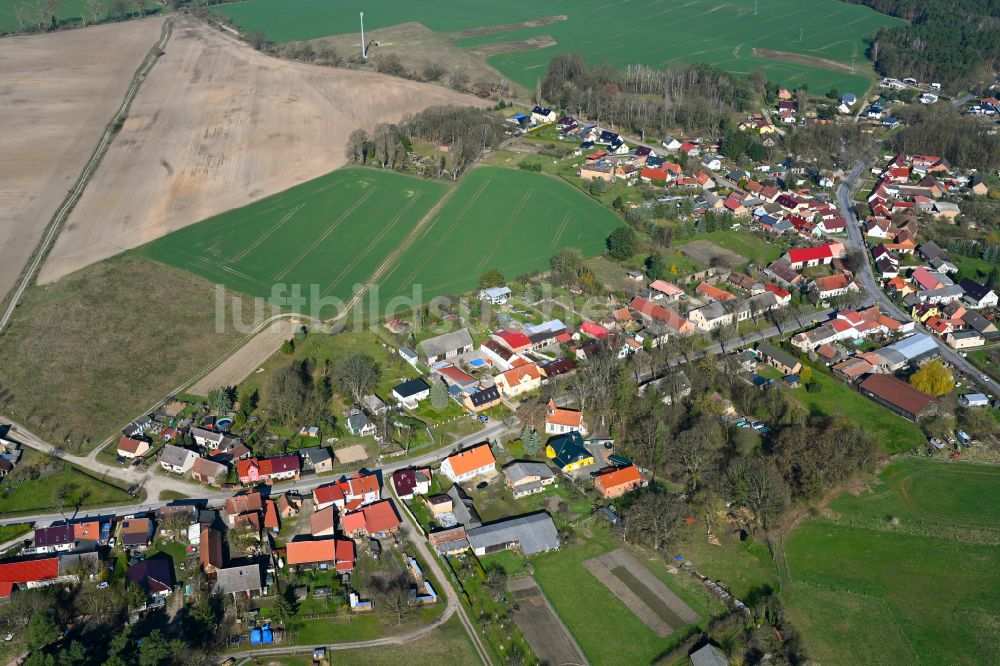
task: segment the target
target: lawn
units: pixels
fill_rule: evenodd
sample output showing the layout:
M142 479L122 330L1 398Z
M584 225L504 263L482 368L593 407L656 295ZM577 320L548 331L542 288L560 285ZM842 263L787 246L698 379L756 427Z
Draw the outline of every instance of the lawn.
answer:
M769 264L782 255L785 251L784 247L744 231L718 231L714 232L698 234L689 240L704 240L709 241L723 248L741 255L749 261L759 264ZM682 242L678 246L683 246Z
M19 523L21 524L16 524L0 526L0 544L5 543L26 534L30 533L33 529L31 525L27 523Z
M858 496L845 495L831 504L832 514L800 523L787 540L785 551L790 581L782 590L793 621L804 637L810 657L820 663L927 663L969 664L998 663L1000 653L995 631L1000 624L1000 579L995 575L999 563L1000 468L916 459L906 459L889 466L876 485Z
M862 425L864 429L873 435L878 445L889 454L910 450L921 445L925 438L919 426L896 415L842 383L816 370L813 374L813 380L823 388L818 392L807 392L805 388L796 389L790 394L814 413L844 416L852 423Z
M603 250L605 236L621 222L615 214L555 178L500 168L479 168L466 175L456 187L391 172L363 169L339 170L276 195L175 232L139 250L149 257L190 271L212 281L287 308L329 319L397 250L403 251L380 277L377 295L386 300L386 308L407 309L408 303L393 304L387 299L411 295L418 301L436 296L461 294L475 288L480 274L488 268L499 267L509 278L548 266L551 255L561 247L574 246L591 256ZM374 289L369 313L380 313ZM415 236L408 238L420 222L426 222Z
M54 512L58 510L58 495L61 487L68 487L70 491L64 506L67 515L72 515L77 505L84 507L123 503L132 499L128 493L119 487L90 476L69 463L59 462L54 467L49 467L41 454L26 449L14 473L5 478L0 486L0 513L8 513L45 510ZM36 467L40 472L38 478L32 479L25 477L30 467Z
M629 664L652 663L662 654L675 646L683 635L683 631L664 639L659 638L644 624L609 590L583 566L583 562L622 546L602 526L591 521L585 529L578 529L576 542L555 551L531 558L536 579L571 632L577 639L590 661L595 664ZM660 561L635 552L636 557L705 620L721 608L691 577L684 574L670 575ZM609 627L613 627L613 640L609 640Z
M0 385L7 389L0 399L0 410L48 441L64 442L71 453L90 449L229 351L244 336L230 327L216 328L216 287L201 278L128 254L89 266L51 285L31 287L0 339ZM243 312L252 310L247 299Z
M375 647L333 651L330 655L336 663L352 664L356 663L368 666L397 666L402 663L411 666L439 666L444 663L449 663L473 665L480 662L457 616L454 616L427 636L403 645L387 645ZM311 658L287 656L269 657L267 663L291 666L305 666L313 664ZM318 642L329 643L331 638L324 636Z
M834 88L859 94L869 86L873 74L864 59L865 39L881 27L902 23L865 7L828 0L737 0L733 2L636 2L615 4L613 25L607 24L608 3L598 0L563 1L542 5L525 0L514 0L500 4L478 4L473 13L465 0L400 4L391 0L347 0L334 3L317 0L300 0L292 12L282 0L254 0L212 8L247 30L260 29L277 42L304 40L332 34L351 34L359 31L358 12L363 10L368 31L412 21L444 34L565 14L567 19L537 26L482 34L452 34L458 46L471 48L550 35L557 43L549 48L513 51L488 57L486 61L515 82L532 91L551 57L568 52L583 53L592 64L607 63L618 67L638 63L659 67L677 63L706 62L741 75L759 69L771 80L789 86L807 84L814 93ZM755 48L830 60L834 63L767 57L754 53ZM852 55L857 63L856 72L851 72Z
M780 584L776 568L766 544L754 539L740 541L731 531L718 528L717 536L721 544L717 546L708 542L704 524L696 524L689 528L685 528L677 547L678 553L690 561L699 572L714 580L723 582L733 595L740 599L746 600L752 592L760 591L767 587L778 589Z

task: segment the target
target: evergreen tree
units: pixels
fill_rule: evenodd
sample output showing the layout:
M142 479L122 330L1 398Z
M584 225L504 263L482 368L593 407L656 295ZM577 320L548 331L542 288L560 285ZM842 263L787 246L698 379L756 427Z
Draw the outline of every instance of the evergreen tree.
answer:
M540 433L536 429L531 429L527 436L523 441L525 453L531 456L537 455L540 449L541 437Z
M660 279L666 277L668 269L663 255L659 252L655 252L646 259L646 267L647 275L652 279Z
M448 395L447 390L443 382L439 380L434 380L432 383L430 394L431 403L434 409L440 410L446 408L448 403Z

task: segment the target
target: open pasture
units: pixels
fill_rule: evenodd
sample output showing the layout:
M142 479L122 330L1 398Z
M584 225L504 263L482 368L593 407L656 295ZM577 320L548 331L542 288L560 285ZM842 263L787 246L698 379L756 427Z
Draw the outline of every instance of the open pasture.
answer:
M220 6L214 9L246 30L261 29L278 42L310 39L333 34L350 34L358 32L358 12L364 10L367 29L383 28L405 22L421 22L435 32L452 35L460 47L479 50L490 45L488 62L513 81L531 90L553 55L580 51L594 64L605 62L621 67L635 62L659 67L673 63L706 62L740 75L761 69L769 79L791 87L807 83L814 92L835 88L860 94L869 84L873 75L865 60L865 39L881 27L900 22L862 6L831 0L643 0L609 2L605 0L563 0L541 5L527 0L480 4L472 12L464 0L399 4L390 0L345 0L333 3L322 0L301 0L292 7L280 0L253 0ZM536 40L551 36L557 44L549 48L507 51L497 45ZM567 20L535 23L523 28L519 24L564 14ZM475 30L503 24L504 30Z
M499 266L509 278L547 266L550 256L561 247L577 247L590 256L601 251L606 236L619 222L616 216L573 188L553 178L500 168L477 168L450 189L446 184L393 173L366 169L348 169L337 171L246 207L231 211L178 231L146 246L142 251L154 259L177 266L247 294L269 298L275 285L300 285L303 303L285 303L288 308L322 317L334 316L333 308L314 310L320 299L350 300L356 285L367 283L375 274L381 298L412 294L417 284L421 298L460 293L474 288L482 271Z
M790 534L785 547L789 581L781 589L794 623L804 637L810 657L821 663L985 664L1000 661L1000 644L996 639L1000 618L1000 578L996 577L1000 531L997 524L1000 495L1000 468L915 459L905 459L888 467L877 484L857 496L847 494L832 503L826 516L805 521Z

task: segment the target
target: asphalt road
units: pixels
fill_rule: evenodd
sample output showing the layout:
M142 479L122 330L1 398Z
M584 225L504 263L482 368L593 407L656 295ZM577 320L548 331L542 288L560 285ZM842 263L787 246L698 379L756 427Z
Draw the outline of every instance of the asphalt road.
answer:
M849 176L839 188L837 194L839 204L845 218L849 239L847 246L860 249L864 254L865 260L858 277L871 302L877 304L884 312L904 321L910 321L911 317L900 309L881 288L875 276L870 262L871 258L864 241L859 223L851 205L851 190L866 166L866 162L858 162L851 171ZM966 375L974 385L981 387L987 393L992 393L997 387L992 379L982 379L983 372L961 356L940 338L927 330L920 323L916 323L916 329L929 334L938 346L941 358Z

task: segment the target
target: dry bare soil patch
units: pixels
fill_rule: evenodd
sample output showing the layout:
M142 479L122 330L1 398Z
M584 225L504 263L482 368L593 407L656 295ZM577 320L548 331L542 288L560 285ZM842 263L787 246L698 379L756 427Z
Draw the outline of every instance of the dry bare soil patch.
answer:
M372 72L326 68L276 59L262 54L192 18L180 16L163 55L140 90L128 118L55 245L38 278L41 283L51 282L73 271L223 211L242 206L328 172L344 164L346 140L352 130L400 120L405 114L438 104L484 104L481 100L436 86L389 77Z
M512 616L541 663L556 664L583 664L587 662L578 645L550 606L533 577L527 576L508 581L508 588L516 604Z
M679 249L681 253L703 264L712 266L721 264L733 268L744 264L749 260L735 252L721 247L709 241L703 240L697 240L683 244Z
M40 240L45 227L86 164L108 122L121 103L134 72L159 37L164 18L156 17L143 20L109 24L78 30L39 35L6 37L0 41L0 156L0 301L7 294Z

